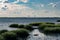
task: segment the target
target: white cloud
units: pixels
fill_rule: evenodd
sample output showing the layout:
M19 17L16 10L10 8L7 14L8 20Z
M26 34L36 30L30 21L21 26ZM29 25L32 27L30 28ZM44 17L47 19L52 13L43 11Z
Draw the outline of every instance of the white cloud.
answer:
M25 3L27 3L29 1L27 0L19 0Z
M35 10L35 15L34 13L35 17L58 17L58 15L56 15L57 11L55 14L55 11L51 11L45 10L37 10L36 12Z
M60 6L60 0L59 2L51 3L47 4L53 7L54 8L55 7L59 8Z
M49 3L48 5L52 6L53 8L57 6L56 5L55 3Z
M36 7L37 8L45 7L45 5L43 4L33 4L32 6Z
M53 5L55 3L50 3L47 5Z
M1 10L2 6L0 4L0 17L26 17L28 15L32 15L28 13L30 13L30 10L32 13L32 10L26 6L14 4L4 4L7 5L8 9L5 11ZM29 10L29 11L28 12L28 10Z
M29 1L27 0L17 0L13 2L13 3L24 2L22 3L27 3Z
M45 7L45 5L40 3L41 4L32 2L31 5L31 6L35 8L40 9Z
M41 7L44 7L44 4L40 4Z
M60 10L60 1L58 2L56 2L56 8L59 8Z
M53 11L45 10L35 10L28 7L24 5L12 4L6 3L5 5L6 5L8 9L4 11L2 9L1 11L2 5L1 7L2 3L1 5L0 3L0 17L60 17L59 14L59 10L58 12L54 10ZM6 6L4 6L4 7L5 7Z
M29 1L27 0L17 0L11 3L16 3L20 2L27 3ZM9 0L0 0L0 4L2 4L7 1Z
M0 0L0 3L4 3L5 1L9 1L7 0Z
M17 0L12 3L17 3L21 0Z

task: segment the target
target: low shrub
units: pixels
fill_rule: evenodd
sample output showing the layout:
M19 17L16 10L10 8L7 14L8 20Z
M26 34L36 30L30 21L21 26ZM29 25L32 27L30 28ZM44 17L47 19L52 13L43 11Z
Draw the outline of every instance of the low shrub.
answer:
M41 24L40 26L39 24L39 29L43 29L47 27L56 27L56 25L52 24Z
M51 28L47 27L45 28L44 29L44 33L60 33L60 27L49 27Z
M24 28L24 25L19 25L18 28Z
M0 35L2 35L3 36L4 40L17 40L17 37L15 33L11 32L6 32Z
M17 24L12 24L8 27L17 28L18 28L19 25Z
M3 36L0 35L0 40L4 40Z
M46 24L54 24L56 23L46 22Z
M39 25L38 29L41 30L42 30L47 26L43 25Z
M34 28L30 25L25 25L25 29L26 29L30 31L34 30L32 29Z
M15 30L6 32L1 34L0 36L0 40L18 40L18 38L22 38L22 40L26 40L26 39L29 35L29 31L25 29L21 29L19 30Z
M12 31L12 32L16 33L17 37L19 37L23 39L27 38L29 35L28 31L29 33L29 31L25 29L19 29L21 30L16 30Z
M57 20L57 22L60 22L60 20Z
M30 23L29 25L36 26L38 26L43 23Z
M38 29L43 31L45 33L49 33L47 34L54 33L60 33L60 25L59 24L55 25L57 24L42 24L40 25L39 25Z
M1 34L9 31L7 30L0 30L0 34Z

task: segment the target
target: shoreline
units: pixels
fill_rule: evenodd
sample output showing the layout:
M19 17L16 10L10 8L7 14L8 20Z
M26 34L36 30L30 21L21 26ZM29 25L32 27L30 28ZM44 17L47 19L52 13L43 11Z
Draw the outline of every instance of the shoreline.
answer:
M59 18L60 20L60 17L0 17L1 18Z

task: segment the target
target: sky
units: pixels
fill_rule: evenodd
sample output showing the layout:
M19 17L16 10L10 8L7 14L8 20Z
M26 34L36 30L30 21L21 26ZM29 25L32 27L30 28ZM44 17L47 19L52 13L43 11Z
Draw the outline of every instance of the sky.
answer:
M0 0L0 17L60 17L60 0Z

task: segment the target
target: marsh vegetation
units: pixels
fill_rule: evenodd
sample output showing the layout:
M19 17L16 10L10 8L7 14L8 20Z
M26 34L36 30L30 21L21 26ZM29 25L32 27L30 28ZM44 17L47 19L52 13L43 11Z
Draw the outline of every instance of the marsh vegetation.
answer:
M43 23L40 22L38 23L31 23L26 25L22 24L12 24L8 26L12 28L17 28L17 30L7 31L9 30L0 30L0 40L18 40L23 39L21 40L26 40L29 35L31 34L28 34L34 30L34 28L33 26L36 26L38 30L42 33L46 34L55 33L53 34L60 33L60 24L51 23L47 22L41 22Z

